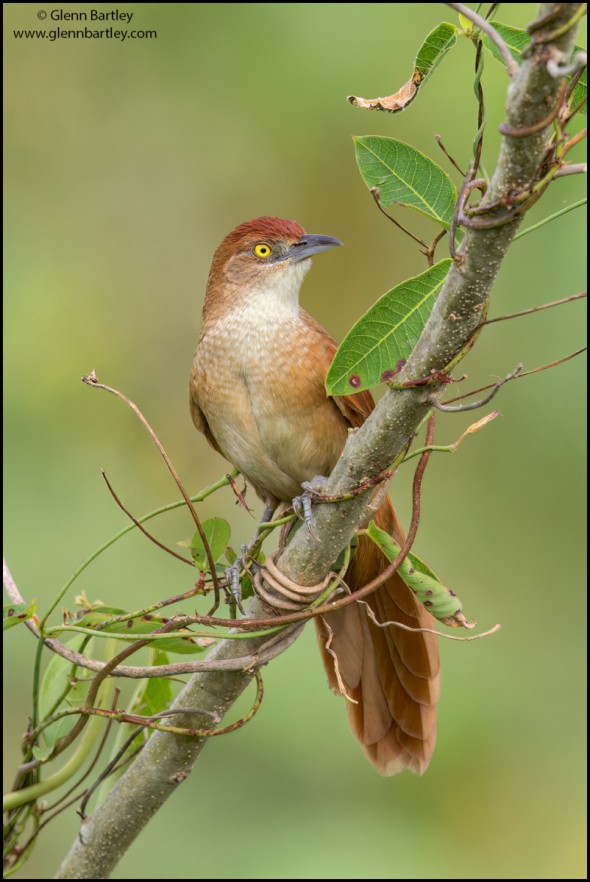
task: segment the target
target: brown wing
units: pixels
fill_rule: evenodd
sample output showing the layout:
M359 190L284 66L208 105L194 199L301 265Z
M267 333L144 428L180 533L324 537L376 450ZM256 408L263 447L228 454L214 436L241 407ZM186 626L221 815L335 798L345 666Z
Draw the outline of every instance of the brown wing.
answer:
M433 634L393 627L380 629L371 621L363 605L353 604L316 622L320 649L330 685L338 693L342 682L352 701L346 701L351 729L370 760L382 775L393 775L407 767L421 775L428 766L436 740L436 706L440 691L440 666L437 640ZM434 620L399 576L396 574L366 599L378 622L394 621L413 629L434 627ZM352 593L364 586L387 566L386 558L368 538L362 537L345 579ZM368 390L332 399L348 423L355 428L362 425L376 405ZM377 524L402 544L403 534L390 500L386 496L376 516ZM319 343L327 372L338 346L312 317L305 322L323 337ZM338 671L328 647L337 659Z
M375 407L374 399L368 390L343 396L337 396L331 398L347 421L351 426L356 428L363 424ZM308 328L317 334L318 340L317 350L321 346L321 357L325 364L325 370L323 371L322 382L328 371L338 347L336 342L314 318L302 310L301 316Z
M198 377L194 366L191 375L189 385L189 401L191 414L194 425L205 437L214 450L223 455L211 431L204 414L199 405L198 400L199 390Z

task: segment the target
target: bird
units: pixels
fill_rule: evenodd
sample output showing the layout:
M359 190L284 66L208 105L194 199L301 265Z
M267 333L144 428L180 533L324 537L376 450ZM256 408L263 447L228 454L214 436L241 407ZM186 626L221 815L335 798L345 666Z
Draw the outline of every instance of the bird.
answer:
M362 425L376 405L368 390L331 398L325 390L325 378L338 346L328 332L299 304L299 293L313 256L343 244L334 237L307 233L297 222L266 215L240 224L223 239L213 258L206 289L201 327L190 376L190 406L193 422L214 449L239 470L265 505L264 519L301 494L302 484L330 474L343 450L349 429ZM440 685L440 663L436 636L416 629L434 628L432 617L396 572L366 599L378 622L395 621L410 629L375 626L362 604L352 604L315 620L321 655L331 689L341 694L343 685L351 730L378 773L389 777L407 768L420 775L427 769L435 746ZM352 593L383 571L389 562L368 537L361 536L344 578ZM377 510L375 522L401 545L404 537L388 494ZM331 635L331 652L325 647Z

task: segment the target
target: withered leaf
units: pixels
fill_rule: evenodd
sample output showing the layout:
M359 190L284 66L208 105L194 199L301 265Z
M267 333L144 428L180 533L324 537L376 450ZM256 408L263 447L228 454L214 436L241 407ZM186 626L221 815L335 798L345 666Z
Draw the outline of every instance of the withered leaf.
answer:
M378 110L393 113L399 112L407 108L415 98L419 88L428 77L456 41L458 29L453 25L443 22L434 29L425 39L417 55L412 76L398 91L387 97L381 97L370 99L354 96L349 96L348 101L355 106L365 109Z

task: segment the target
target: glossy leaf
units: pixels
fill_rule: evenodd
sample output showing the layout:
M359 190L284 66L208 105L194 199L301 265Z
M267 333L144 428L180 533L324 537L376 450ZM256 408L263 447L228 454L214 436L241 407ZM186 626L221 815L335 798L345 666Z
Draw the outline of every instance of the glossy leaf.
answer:
M490 22L505 42L516 61L520 62L523 51L530 45L530 37L526 30L515 28L497 21ZM574 89L571 101L573 107L577 106L587 95L587 70L585 69ZM496 46L486 35L482 34L484 46L501 64L505 64ZM587 51L576 45L574 53ZM585 104L579 111L584 115L588 112Z
M383 296L355 325L347 335L337 351L326 378L326 387L329 395L345 395L375 386L382 382L392 379L400 372L419 339L452 262L447 257L421 274L400 284Z
M383 205L399 204L407 206L434 220L445 228L449 227L457 194L456 188L447 174L437 164L410 145L392 138L376 136L354 137L357 163L364 181L370 190L376 190Z
M430 75L456 41L458 29L454 25L444 22L434 29L426 38L419 51L415 61L412 77L396 92L392 95L373 99L366 99L355 96L349 96L348 100L353 105L363 109L379 110L394 113L399 112L407 108L414 99L420 87Z
M410 552L398 569L399 575L429 612L438 619L451 626L465 626L461 602L454 592L443 584L439 580L430 568L414 554ZM370 536L383 552L389 561L393 562L399 554L401 549L386 532L377 527L372 521L367 529Z

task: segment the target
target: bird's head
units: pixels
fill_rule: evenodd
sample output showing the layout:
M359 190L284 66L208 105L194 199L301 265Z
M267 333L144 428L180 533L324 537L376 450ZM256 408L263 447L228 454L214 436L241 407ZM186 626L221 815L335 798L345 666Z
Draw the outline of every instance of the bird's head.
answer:
M337 239L326 235L309 234L298 224L292 221L273 217L261 217L241 224L225 237L215 253L208 281L207 301L231 298L234 303L237 298L259 295L269 298L277 298L281 301L297 304L299 291L304 276L311 264L310 259L313 255L343 244Z

